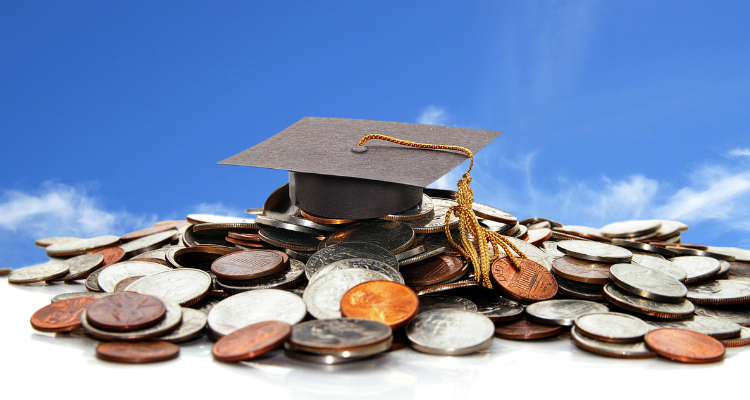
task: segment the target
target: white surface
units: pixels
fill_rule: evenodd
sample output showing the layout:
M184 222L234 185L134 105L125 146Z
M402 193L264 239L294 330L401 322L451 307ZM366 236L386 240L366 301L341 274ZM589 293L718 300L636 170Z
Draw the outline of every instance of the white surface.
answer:
M82 335L50 334L33 331L28 320L36 310L48 304L52 296L63 292L86 291L82 283L22 286L7 284L7 276L0 280L0 303L2 307L2 360L3 398L100 399L128 398L133 399L212 399L245 398L274 400L290 398L311 399L467 399L551 398L650 399L660 397L664 399L718 398L729 395L744 398L748 372L750 368L750 347L729 349L723 362L705 365L686 365L662 359L626 360L596 356L577 348L569 339L561 338L537 341L512 341L495 339L488 350L477 354L459 357L430 356L406 349L356 363L327 367L287 360L278 349L262 359L247 363L227 364L214 361L211 356L212 343L204 338L181 346L181 354L176 360L156 364L124 365L101 361L95 358L96 341Z

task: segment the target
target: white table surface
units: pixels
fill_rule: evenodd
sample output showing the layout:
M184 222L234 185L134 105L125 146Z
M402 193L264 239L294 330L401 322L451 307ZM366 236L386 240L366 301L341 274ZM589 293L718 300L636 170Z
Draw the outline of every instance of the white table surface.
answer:
M279 349L253 362L228 364L214 361L211 356L212 342L204 338L181 345L181 352L177 359L162 363L133 365L117 364L98 360L94 355L97 342L83 335L41 333L32 329L28 320L36 310L48 304L54 295L65 292L86 291L82 283L20 286L7 284L7 276L0 279L0 303L2 307L2 378L4 382L3 399L34 398L65 399L161 398L170 399L333 399L459 399L484 397L493 399L550 397L554 398L649 399L660 397L671 400L697 398L718 399L720 395L747 398L747 387L750 382L750 347L727 349L727 356L722 362L703 365L687 365L659 358L640 360L625 360L592 355L576 347L570 339L558 338L533 341L514 341L495 339L487 350L469 356L447 357L421 354L408 348L359 362L337 366L322 366L288 360Z

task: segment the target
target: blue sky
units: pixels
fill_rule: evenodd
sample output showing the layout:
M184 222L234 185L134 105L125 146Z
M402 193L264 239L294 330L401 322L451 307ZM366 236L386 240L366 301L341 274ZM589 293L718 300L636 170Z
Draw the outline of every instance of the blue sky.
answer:
M18 267L45 260L44 252L32 246L35 238L60 235L85 236L126 233L162 219L181 219L191 211L241 215L244 208L261 206L269 193L288 179L283 172L213 164L259 142L307 115L440 124L505 131L497 140L478 154L473 183L476 200L507 210L518 217L545 216L566 224L596 226L631 218L674 218L691 225L683 241L750 248L750 5L746 2L583 1L499 2L185 2L4 2L0 2L0 168L0 250L7 266ZM437 182L437 186L453 188L465 165Z

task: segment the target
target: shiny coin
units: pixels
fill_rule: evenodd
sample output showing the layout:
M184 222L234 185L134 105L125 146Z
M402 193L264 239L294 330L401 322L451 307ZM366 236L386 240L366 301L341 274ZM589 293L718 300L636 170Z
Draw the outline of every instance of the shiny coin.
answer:
M97 278L98 285L103 292L113 292L117 283L127 278L135 276L147 276L157 273L171 270L171 268L161 265L153 263L140 261L125 261L110 266L101 270Z
M342 243L357 242L371 243L384 248L394 254L399 253L407 248L411 244L415 237L414 232L410 226L402 222L395 221L375 220L367 220L356 223L344 228L328 237L325 241L325 247Z
M68 273L69 269L68 264L64 263L48 263L36 265L15 270L8 275L8 282L14 284L24 284L48 281L63 276Z
M62 293L53 297L51 300L51 303L54 303L65 300L84 297L96 299L102 298L110 295L110 293L88 292L69 292L67 293Z
M230 281L226 282L218 280L216 282L217 287L229 293L239 293L251 290L272 289L284 289L296 285L304 280L304 264L296 260L290 260L290 264L288 268L277 275L269 276L253 280L241 281Z
M698 304L708 304L712 305L750 303L750 285L730 280L716 280L705 283L688 287L688 291L687 298L692 302Z
M541 229L529 229L527 232L527 237L523 239L525 241L529 243L537 246L549 239L552 235L552 231L546 227Z
M456 279L465 274L468 270L468 263L465 263L461 258L445 254L444 254L416 263L401 272L407 285L411 287L421 287L450 281Z
M457 204L450 200L437 198L432 200L434 208L432 214L424 218L420 219L404 221L403 222L413 228L414 232L421 233L433 233L443 231L445 230L446 218L449 208ZM450 225L451 229L458 227L459 220L455 214L451 214L450 221Z
M559 335L563 331L563 327L558 325L553 325L539 324L523 318L509 324L497 325L495 328L494 336L502 339L519 340L527 340L547 338Z
M579 282L600 284L602 285L610 282L609 271L612 264L606 263L594 262L586 260L582 260L569 256L564 256L553 261L553 265L552 272L567 279Z
M656 270L641 266L637 264L614 264L610 270L611 278L613 282L619 287L639 296L659 301L676 303L684 300L687 294L687 288L681 283L672 277Z
M30 321L33 328L40 331L47 332L67 332L81 328L81 314L96 301L96 299L87 297L75 297L52 303L40 309L33 314Z
M570 256L581 259L599 262L614 263L623 263L632 261L632 254L629 250L603 243L587 241L571 240L566 240L558 243L557 248L562 252Z
M644 335L650 331L649 325L639 318L624 314L611 312L613 313L608 313L590 314L582 316L576 319L575 324L576 329L581 333L592 338L608 342L633 342L642 341Z
M179 303L182 306L189 306L203 299L210 292L212 285L212 280L210 275L206 272L194 269L178 269L158 273L147 276L136 281L126 287L125 291L150 295L158 298L165 302Z
M684 283L687 278L687 272L682 268L674 265L672 262L652 257L646 257L634 254L632 263L656 270L672 277L679 281Z
M123 243L127 242L144 237L163 232L168 231L175 229L173 226L165 225L161 225L159 226L155 226L148 228L143 229L133 232L124 235L120 238Z
M164 361L176 358L179 354L179 346L166 342L155 341L157 342L142 342L138 343L122 342L114 342L104 343L98 346L96 350L97 358L107 361L123 363L147 363Z
M261 226L255 223L243 222L232 222L226 223L211 223L197 224L193 226L193 232L199 235L225 235L228 230L236 230L257 231Z
M165 254L166 259L169 264L176 268L191 268L209 271L214 261L224 256L241 251L240 249L218 245L197 245L190 247L171 247Z
M475 214L480 217L499 222L507 224L516 224L518 221L516 217L504 211L498 209L494 207L489 206L478 203L473 203L472 208Z
M603 288L603 285L597 284L584 283L570 280L559 276L555 276L558 286L558 292L570 297L587 300L595 300L593 301L603 300L602 292Z
M659 329L649 333L645 337L645 342L648 347L660 356L677 361L688 363L706 363L719 361L724 357L725 349L721 342L711 337L704 334L678 329Z
M322 217L313 215L304 211L305 210L300 210L300 214L305 218L313 222L326 225L341 225L350 223L358 221L357 219L352 219L330 218Z
M742 327L741 332L739 336L735 338L725 339L721 339L720 342L726 347L738 347L743 346L750 345L750 328Z
M412 247L396 255L397 260L401 261L402 260L418 255L425 252L426 250L425 246L421 245L413 247Z
M45 248L47 255L51 257L62 257L82 254L102 248L111 246L119 242L120 238L116 236L103 236L87 239L82 239L75 241L64 243L53 244Z
M67 260L65 262L69 268L69 270L67 274L55 279L55 281L66 281L85 278L92 272L102 266L104 262L104 256L100 254L86 254L77 256Z
M269 289L245 292L229 297L215 305L208 314L208 325L213 334L220 337L228 334L246 326L265 321L281 321L293 326L305 317L307 310L304 301L299 296L286 291Z
M468 354L479 351L487 347L492 341L495 329L494 324L486 317L480 314L465 311L451 310L435 310L421 313L407 326L406 333L411 346L416 350L429 354L458 355Z
M572 326L577 318L583 315L597 313L605 313L609 311L606 305L584 300L548 300L529 305L526 309L527 318L531 321L553 325Z
M393 269L399 271L399 263L395 256L388 250L378 245L370 243L354 242L349 243L342 243L326 247L318 251L310 257L305 266L305 274L309 280L319 271L328 265L336 261L355 258L365 258L377 260L385 263Z
M340 302L343 296L349 289L361 283L378 280L390 280L390 278L384 274L379 272L367 269L358 269L350 268L348 269L340 269L334 270L330 273L320 274L308 284L303 296L308 312L315 318L320 319L341 318ZM343 260L336 263L346 262L351 260Z
M501 297L500 295L495 294L493 295L480 295L472 296L472 301L477 305L477 312L487 317L494 322L506 322L515 320L521 318L524 308L521 304L513 300ZM420 297L424 298L425 296Z
M80 240L82 239L74 237L50 237L36 240L35 243L36 246L44 248L54 244L65 244Z
M604 286L603 295L605 299L619 307L638 313L663 318L686 318L694 314L695 306L689 301L685 300L675 303L661 302L648 299L637 296L619 288L613 284L608 284Z
M677 242L678 243L662 242L655 242L653 241L649 243L653 246L666 247L675 247L692 249L701 250L707 250L708 248L707 246L701 245L683 243Z
M340 306L342 317L367 319L380 322L394 329L404 326L416 316L420 302L413 290L401 284L387 281L370 281L355 286L347 291L342 298Z
M125 252L119 247L108 247L106 248L100 249L92 252L92 254L101 254L104 258L103 265L99 268L104 268L110 265L114 264L123 260L125 256Z
M556 233L562 233L575 236L582 238L598 241L605 242L605 243L610 242L610 239L602 235L599 229L594 228L585 226L579 226L567 225L562 227L553 228L552 231Z
M174 229L185 227L189 225L190 225L190 223L186 221L174 220L167 220L165 221L160 221L155 223L154 226L170 226L176 228Z
M265 321L246 326L231 333L218 340L214 346L212 352L214 359L225 362L233 362L251 359L268 352L278 347L291 336L292 330L291 325L280 321Z
M285 342L284 349L284 354L287 358L307 363L311 363L329 365L334 365L354 362L364 359L368 357L339 357L331 355L322 355L306 352L293 350L289 348Z
M172 230L162 232L143 237L120 245L121 248L125 251L126 257L131 257L148 251L157 249L172 242L176 235L176 231Z
M338 319L316 320L306 322L293 326L291 335L288 341L295 351L303 351L323 355L333 355L339 357L362 357L382 352L388 349L392 340L392 331L388 326L376 321L351 318L340 318Z
M316 251L321 241L314 236L303 233L276 228L263 228L258 233L260 240L261 240L274 246L284 248L301 251Z
M401 284L405 284L404 279L400 273L392 268L387 264L376 260L365 258L351 258L333 262L329 264L324 268L319 271L310 279L310 284L320 277L335 271L345 269L363 269L378 272L386 276L388 280Z
M119 293L99 299L88 308L87 317L90 324L97 328L110 331L134 331L155 325L165 317L166 311L166 306L160 299L147 295L135 293Z
M502 290L515 299L523 301L538 301L547 300L553 297L557 292L558 288L557 283L551 273L540 265L530 260L522 258L517 259L522 266L521 270L517 269L512 263L509 258L505 257L494 262L491 267L491 277L494 283L499 286Z
M699 250L694 248L674 246L669 246L669 245L664 248L674 253L678 256L705 256L706 252L703 250Z
M268 213L267 215L261 218L268 218L287 223L312 229L313 230L325 234L329 234L334 232L338 230L338 227L332 227L325 224L320 224L305 218L301 218L297 216L289 214L277 213Z
M255 221L263 228L268 227L297 232L315 236L320 235L325 235L331 232L321 230L313 229L306 226L291 223L275 219L264 217L258 216ZM311 222L306 220L304 221Z
M712 258L699 256L683 256L681 257L676 257L669 260L676 266L685 270L687 274L687 277L685 281L688 284L701 281L709 278L715 275L720 271L721 263L717 260Z
M473 312L477 312L478 308L475 303L467 299L461 297L445 295L426 295L422 296L419 296L419 313L437 310L455 310Z
M434 207L432 200L427 194L423 194L421 203L411 208L396 214L389 215L381 218L383 219L390 220L402 221L419 219L424 218L429 216L433 213Z
M280 251L270 250L251 250L249 251L242 251L229 254L217 259L212 263L211 270L217 277L223 280L242 280L255 279L276 274L282 271L287 267L288 261L288 256Z
M165 335L157 338L157 340L175 343L181 343L198 337L204 333L207 322L207 314L198 310L182 307L182 319L180 324L176 329Z
M583 335L577 327L571 328L571 337L576 345L583 349L599 355L622 358L647 358L654 357L657 355L647 347L643 341L640 341L632 343L612 342L600 340Z
M132 331L124 332L118 332L100 329L95 327L90 324L86 312L82 315L81 320L84 329L90 334L100 339L116 341L138 341L161 336L173 330L180 324L182 316L182 310L179 305L172 303L166 303L166 313L163 319L155 325L150 327Z
M701 306L696 306L695 314L708 317L715 317L720 318L734 322L742 326L750 326L750 306L723 307Z
M478 222L484 227L491 231L504 235L509 236L516 235L520 230L522 225L518 224L506 224L486 219L477 218Z
M509 237L504 238L515 245L518 249L524 253L526 258L540 265L549 271L552 271L552 259L548 253L537 247L520 239ZM507 256L502 248L503 247L498 247L499 253L499 257L502 258ZM521 257L513 251L515 257ZM495 253L493 249L491 253Z
M661 226L661 221L657 220L643 220L639 221L626 221L609 224L601 228L600 229L601 234L607 237L614 238L633 238L642 236L657 232Z
M668 257L673 257L677 256L677 253L662 247L654 246L650 244L646 243L635 242L631 240L625 239L612 239L612 244L619 247L623 247L628 249L639 250L651 253L658 254Z
M441 254L445 253L447 249L444 247L436 247L418 254L411 257L406 258L402 258L399 262L399 266L402 267L416 263Z
M705 334L718 339L737 337L740 333L741 328L737 323L719 318L696 315L690 318L678 320L655 320L646 322L657 329L664 328L684 329Z

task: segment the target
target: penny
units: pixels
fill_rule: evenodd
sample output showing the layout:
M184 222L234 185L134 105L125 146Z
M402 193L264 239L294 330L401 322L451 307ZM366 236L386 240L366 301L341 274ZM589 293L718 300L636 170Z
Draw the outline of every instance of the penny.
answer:
M738 347L743 346L750 345L750 328L742 327L741 332L739 336L735 338L725 339L720 340L724 347Z
M741 329L739 325L731 321L713 317L706 317L698 315L694 315L693 317L679 320L650 320L646 323L656 328L666 328L683 329L702 333L718 339L737 337L740 333Z
M251 359L268 352L278 347L291 336L292 328L289 324L279 321L265 321L246 326L231 333L218 340L214 346L212 352L214 359L225 362L233 362Z
M388 280L402 284L405 284L404 279L400 273L392 268L387 264L377 260L362 258L351 258L333 262L324 268L320 270L310 279L310 283L315 282L318 278L335 271L346 269L360 269L371 270L382 274L386 276Z
M445 253L447 249L444 247L436 247L418 254L410 257L402 258L399 262L399 266L402 267L413 264L426 259ZM419 247L424 247L423 245ZM457 253L453 253L454 255Z
M525 254L525 258L534 262L542 266L548 271L552 271L552 259L550 255L543 250L531 244L519 239L510 237L506 237L505 239L516 246L521 251ZM502 248L503 247L498 247L499 253L499 259L507 256ZM513 251L515 257L521 257ZM494 253L493 249L490 253Z
M600 340L583 335L577 327L571 328L571 337L577 346L593 353L605 356L621 358L647 358L654 357L657 355L647 347L644 341L640 341L633 343L611 342Z
M273 289L266 289L246 292L229 297L216 304L210 311L208 315L208 325L212 333L220 337L228 334L246 326L265 321L281 321L291 325L297 324L305 317L307 312L305 302L298 296L290 292Z
M210 275L204 271L193 269L177 269L150 275L137 280L125 288L126 291L144 294L153 296L165 302L177 303L183 306L189 306L198 302L208 295L212 287L212 280Z
M477 352L489 346L492 341L495 328L493 323L486 317L477 313L455 310L435 310L421 313L407 326L406 333L411 347L418 351L430 354L455 355L462 355Z
M723 307L701 306L696 306L695 314L708 317L715 317L720 318L734 322L742 326L750 326L750 306Z
M342 298L340 306L342 316L349 318L359 318L377 321L389 326L392 330L404 326L416 316L419 305L419 301L414 291L404 285L388 281L370 281L355 286L347 291Z
M688 284L701 281L709 278L715 275L720 271L721 267L720 261L712 258L699 256L684 256L680 257L676 257L669 260L676 266L685 270L688 276L684 282Z
M86 297L87 298L98 299L110 295L110 293L88 292L69 292L67 293L62 293L55 296L51 299L51 303L55 303L69 299Z
M264 228L259 231L258 235L261 240L274 246L301 251L315 251L320 243L320 240L315 237L308 234L276 228Z
M166 225L155 226L143 229L123 235L119 238L123 243L127 242L147 236L158 233L168 231L175 229L173 226L168 225L164 224Z
M552 237L552 231L546 227L541 229L529 229L527 232L527 236L524 240L529 243L534 245L538 245Z
M557 248L562 252L570 256L581 259L599 262L616 263L623 263L632 261L632 254L629 250L603 243L575 240L566 240L558 243Z
M494 322L506 322L515 320L521 318L525 308L519 303L513 300L502 297L496 294L483 294L481 295L475 295L471 296L471 300L476 304L477 312L487 317ZM424 298L425 296L420 297Z
M179 354L179 346L171 343L160 341L142 342L137 343L127 342L115 342L103 343L98 346L96 350L97 358L107 361L123 363L147 363L164 361L176 358Z
M182 319L180 325L178 325L176 329L163 336L158 337L157 340L175 343L181 343L193 339L202 335L205 329L207 321L207 314L201 311L189 308L182 308Z
M491 277L494 283L500 286L500 288L513 298L523 301L538 301L547 300L553 297L557 292L558 288L557 283L551 273L540 265L530 260L522 258L517 259L523 267L519 270L513 265L509 258L505 257L495 261L491 267Z
M419 313L437 310L456 310L472 312L477 312L478 308L476 304L468 299L456 296L440 295L427 295L423 296L419 296Z
M103 236L87 239L82 239L70 242L53 244L45 248L47 255L51 257L61 257L78 255L93 251L102 248L111 246L119 242L120 238L116 236Z
M698 285L688 287L688 291L687 298L692 302L698 304L720 305L725 304L737 304L750 302L750 285L730 280L716 280Z
M424 218L430 216L434 210L433 200L427 195L423 193L421 202L415 206L399 213L385 216L381 219L401 221L412 220Z
M690 301L686 300L676 303L661 302L640 297L619 288L613 284L606 284L602 293L605 299L619 307L641 314L662 318L666 318L670 319L675 318L686 318L692 316L696 308Z
M217 223L253 223L254 219L246 219L233 217L213 215L211 214L189 214L186 218L187 222L194 224Z
M113 292L116 284L126 278L134 276L146 276L160 272L171 270L171 268L161 265L153 263L140 261L125 261L110 266L101 270L97 278L97 284L103 292Z
M124 279L116 284L114 290L115 293L123 292L130 284L144 277L145 276L133 276Z
M661 221L657 220L642 220L640 221L628 221L613 223L600 228L600 232L604 236L612 238L632 238L646 235L657 232L661 226Z
M242 251L229 254L216 259L211 266L211 270L215 275L223 280L242 280L255 279L275 274L280 272L286 268L288 264L288 256L283 252L272 250L251 250L249 251Z
M579 282L588 283L605 284L610 282L609 271L612 264L606 263L594 262L586 260L582 260L569 256L564 256L553 261L552 272L567 279Z
M670 261L665 260L652 257L646 257L634 254L632 263L656 270L670 276L683 283L687 280L687 273L683 268L676 266Z
M515 224L519 222L516 217L506 212L496 208L475 202L472 206L473 211L477 216L491 220L507 224Z
M655 270L635 264L616 264L611 267L610 272L612 281L619 287L639 296L659 301L676 303L684 300L687 294L687 288L680 282L670 276Z
M239 293L251 290L270 289L284 289L296 285L304 280L304 264L296 260L290 260L289 268L276 275L260 278L256 280L240 281L230 281L231 283L216 280L216 286L221 289L229 293Z
M227 239L232 238L232 239L236 239L244 241L247 241L260 242L260 237L259 239L258 233L254 233L236 232L231 231L227 233Z
M39 247L44 248L54 244L63 244L70 243L75 241L82 240L82 239L74 237L50 237L48 238L39 239L35 241L35 245Z
M527 340L547 338L559 335L563 331L563 327L558 325L548 325L536 323L523 318L509 324L497 325L494 331L494 336L502 339L519 340Z
M133 331L153 326L163 319L166 313L166 305L156 297L135 293L124 292L99 299L88 308L87 317L90 324L97 328L112 331Z
M123 260L125 256L125 252L119 247L108 247L106 248L100 249L92 252L92 254L101 254L104 258L103 265L99 268L104 268L110 265L114 264Z
M320 224L331 225L340 225L347 224L358 221L357 219L351 219L329 218L316 216L306 212L304 210L300 210L301 215L309 220Z
M445 254L443 254L414 264L401 272L405 282L408 286L415 287L425 286L450 281L464 275L468 269L468 263L465 263L461 258Z
M399 271L399 263L395 256L388 250L378 245L371 243L352 242L336 244L326 247L318 251L311 256L306 263L305 268L305 274L309 280L319 271L328 265L336 261L354 258L365 258L377 260L385 263L393 269Z
M81 314L98 299L86 297L76 297L52 303L40 309L33 314L30 321L33 328L40 331L47 332L67 332L81 328Z
M60 277L55 279L55 281L66 281L85 278L91 273L102 266L104 262L104 256L100 254L83 254L66 260L65 263L69 269L68 273Z
M178 268L191 268L204 270L208 271L216 260L224 256L241 251L235 248L217 245L198 245L196 246L181 248L175 248L166 252L166 258L169 263Z
M532 321L545 324L567 326L572 326L577 318L583 315L597 313L605 313L609 311L606 305L594 302L583 300L548 300L529 305L526 309L527 318Z
M647 334L644 339L647 346L660 356L681 362L690 363L707 363L719 361L725 356L725 347L716 339L701 333L678 329L658 329Z
M567 226L557 227L552 229L552 232L558 233L562 233L575 236L582 238L608 243L612 240L602 235L599 229L594 228L585 226L581 226L565 225Z
M663 247L655 246L651 244L647 243L634 242L634 241L626 239L612 239L612 244L621 247L643 251L663 255L661 256L674 257L678 254L674 252Z
M602 292L603 288L603 285L597 284L584 283L570 280L559 276L555 276L558 286L558 292L570 297L588 300L603 300Z
M392 331L388 326L378 322L365 319L345 318L340 319L318 320L309 321L293 326L291 335L288 341L294 349L319 354L328 354L346 358L348 353L355 353L362 348L369 353L371 348L392 341ZM370 354L360 354L350 354L355 357L369 356ZM390 344L385 348L381 352L390 348Z
M14 284L24 284L48 281L63 276L68 273L69 269L68 265L65 263L45 263L19 269L12 271L8 277L8 282Z
M324 241L325 247L342 243L357 242L371 243L384 248L394 254L398 253L409 247L415 237L414 230L403 222L380 220L375 219L358 222L342 229L332 234Z
M650 331L649 325L639 318L624 314L618 313L610 312L608 313L597 313L580 316L575 321L575 328L581 333L589 337L599 340L609 342L634 342L641 341L644 335Z
M139 341L160 336L172 331L180 324L182 317L182 308L178 305L174 303L165 303L166 313L162 319L156 324L149 327L131 331L118 331L104 330L91 325L87 316L88 309L81 317L81 321L84 329L90 334L97 338L112 341ZM113 296L117 296L128 293L121 293L119 294L113 294Z
M320 319L341 318L341 313L340 306L343 295L351 288L361 283L377 280L390 280L390 278L382 273L367 269L340 269L324 274L320 274L312 281L308 285L303 295L303 299L307 307L308 312L315 318ZM342 260L341 262L346 262L350 260Z
M0 268L0 276L5 275L9 275L13 270L10 268Z
M131 257L148 251L157 249L172 242L177 234L175 230L168 230L168 231L157 233L147 236L142 237L120 245L120 246L125 252L126 257Z

